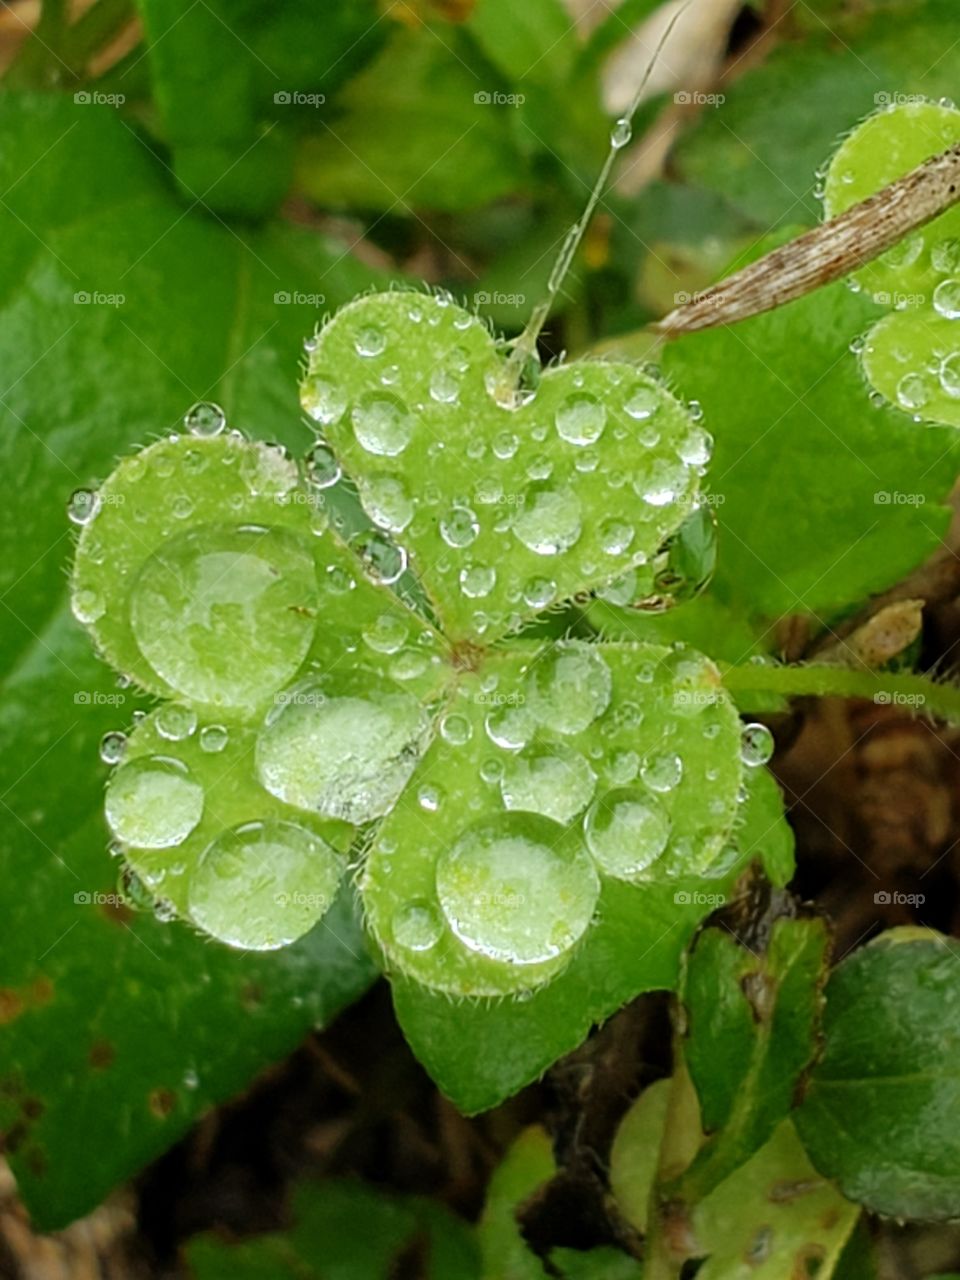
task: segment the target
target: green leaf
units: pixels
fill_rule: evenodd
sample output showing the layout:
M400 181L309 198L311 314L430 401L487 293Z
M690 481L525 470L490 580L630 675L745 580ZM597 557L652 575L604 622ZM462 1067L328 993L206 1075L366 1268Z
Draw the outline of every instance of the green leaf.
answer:
M731 1280L740 1276L754 1280L784 1280L789 1276L817 1276L819 1280L829 1280L860 1214L857 1206L843 1199L829 1183L818 1178L803 1149L789 1120L784 1120L766 1145L694 1209L692 1224L699 1251L708 1257L697 1272L698 1280Z
M319 334L302 387L302 402L358 484L362 503L375 520L380 489L399 484L404 495L419 494L419 511L402 520L382 521L406 548L450 640L490 641L555 603L607 582L649 557L681 526L695 500L709 443L682 406L659 383L628 365L593 363L548 369L534 396L518 407L498 402L490 392L503 373L503 361L483 324L446 298L396 292L362 298L340 312Z
M790 1110L801 1075L814 1055L825 968L826 928L820 920L775 919L768 938L749 947L725 929L708 928L699 936L687 962L681 995L686 1013L683 1053L700 1101L701 1121L708 1140L680 1182L684 1197L693 1203L706 1195L758 1150Z
M175 174L186 196L227 214L259 216L271 211L285 195L293 174L295 133L305 127L321 131L320 114L333 114L327 100L354 70L370 57L384 37L373 0L327 0L323 23L317 23L314 8L302 0L277 7L240 0L207 0L186 10L175 0L137 0L145 28L153 91L173 160Z
M117 453L178 424L190 403L211 395L225 405L231 422L301 449L307 444L292 383L302 338L314 326L318 307L305 296L320 287L333 305L369 283L372 275L323 238L275 227L246 240L173 199L163 169L111 108L75 107L71 98L0 95L0 182L10 214L0 244L0 363L6 371L0 437L5 474L14 478L0 513L3 666L6 673L0 716L4 758L2 819L11 901L2 970L7 1015L0 1071L7 1087L3 1125L21 1136L12 1160L27 1205L41 1230L56 1227L91 1208L109 1189L181 1136L203 1110L244 1087L258 1070L289 1052L313 1024L327 1021L370 983L374 972L346 899L316 931L279 957L247 957L209 946L181 926L130 915L113 904L74 903L75 893L116 893L116 870L107 856L97 744L104 732L128 725L136 702L90 654L88 640L68 616L63 565L70 548L65 509L70 492L109 472Z
M532 0L520 10L508 0L483 0L472 9L466 25L490 60L507 79L522 89L529 82L559 82L569 75L578 49L576 29L560 0Z
M467 1226L439 1205L412 1197L391 1196L388 1192L356 1182L329 1180L299 1184L294 1195L292 1210L294 1225L288 1230L229 1245L208 1234L191 1239L186 1250L194 1280L370 1280L388 1280L405 1251L414 1246L423 1262L423 1280L468 1280L479 1275L479 1257Z
M811 22L812 34L801 44L789 41L776 48L762 64L725 87L726 101L718 110L704 112L698 127L679 145L676 163L684 178L719 191L750 216L764 231L773 225L817 221L821 214L814 193L817 174L835 147L837 138L880 104L892 102L894 95L925 94L935 99L955 93L958 57L953 47L956 12L951 0L894 0L870 13L853 12Z
M404 213L414 209L457 211L493 200L521 186L510 118L513 106L492 100L493 88L480 68L473 65L458 36L445 28L443 35L426 27L396 31L372 63L351 80L338 99L339 116L318 136L305 140L298 168L298 184L321 204Z
M746 774L747 795L741 809L734 835L735 842L743 857L738 866L751 859L759 859L767 877L775 887L784 888L792 878L796 867L794 834L785 817L783 796L775 777L765 768L752 768Z
M945 1220L960 1214L960 1136L956 1122L960 1098L960 977L958 944L932 931L903 927L890 931L848 956L834 972L827 987L823 1056L811 1075L803 1105L797 1113L797 1128L814 1163L821 1172L837 1181L845 1195L878 1213L908 1219Z
M946 525L947 512L940 504L950 491L957 466L957 436L940 428L920 429L901 413L871 403L848 345L865 329L877 310L838 283L760 317L676 341L664 353L664 367L683 394L697 395L716 443L710 483L718 496L720 556L711 594L755 623L769 644L768 625L783 614L809 613L822 618L895 583L935 549Z

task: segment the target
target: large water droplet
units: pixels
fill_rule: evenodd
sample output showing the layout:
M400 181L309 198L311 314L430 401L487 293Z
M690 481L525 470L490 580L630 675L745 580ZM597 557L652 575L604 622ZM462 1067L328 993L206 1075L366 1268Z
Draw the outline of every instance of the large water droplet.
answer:
M629 118L623 117L615 122L611 130L610 138L611 146L615 149L619 150L625 146L630 142L632 135L632 126Z
M345 394L332 376L320 373L311 373L302 383L300 395L301 404L306 413L315 421L324 426L329 426L338 422L343 415L347 402Z
M581 506L576 493L569 487L553 488L539 482L528 486L523 497L523 504L513 523L513 533L524 546L539 555L555 555L565 552L577 542L581 533Z
M497 960L520 965L549 961L570 950L589 926L599 893L599 880L577 835L546 818L525 812L511 812L468 829L460 839L441 855L437 868L437 894L444 914L453 932L469 949Z
M613 790L600 797L591 807L585 818L584 829L588 848L603 872L617 878L630 878L645 870L664 852L670 837L670 819L662 804L654 797L636 788L625 787Z
M580 446L590 445L596 442L602 434L606 423L606 407L594 396L586 392L569 395L556 410L555 421L557 431L561 438L569 443Z
M396 456L403 452L412 439L415 423L413 417L402 400L389 392L368 393L353 409L352 416L355 436L362 447L371 453L382 456Z
M934 309L942 316L948 319L955 319L960 318L960 279L952 278L941 282L934 291L933 300Z
M667 793L675 789L680 783L683 773L683 764L681 758L675 753L666 752L647 757L641 768L641 778L646 787L657 793Z
M358 825L387 813L406 784L418 759L427 722L419 701L411 695L367 676L341 693L321 680L307 679L284 691L260 732L256 749L256 767L259 780L269 792L289 804Z
M317 591L313 558L299 541L283 531L256 527L201 526L165 543L143 566L131 596L131 626L141 653L159 677L179 693L195 701L224 706L246 706L258 703L293 676L306 654L314 632Z
M184 415L184 426L187 431L196 436L208 438L217 436L223 431L226 425L226 416L222 408L214 402L202 401L194 404Z
M228 945L249 950L269 950L288 945L308 931L334 902L343 870L343 860L322 838L298 824L277 820L243 824L225 832L210 844L190 878L188 902L189 914L199 926Z
M370 518L380 527L394 533L402 533L411 523L414 513L414 503L402 480L392 475L376 475L362 480L360 484L361 501Z
M521 749L530 741L536 729L536 722L533 714L524 701L506 701L498 705L485 716L485 729L490 740L503 750L514 751Z
M128 847L148 849L173 847L183 842L199 823L203 812L204 790L181 761L157 755L139 757L120 767L108 780L105 804L106 820L114 836Z
M501 781L501 792L506 809L533 811L565 826L590 803L595 785L595 775L583 754L562 746L537 746L526 750L511 759L505 768Z
M612 677L609 667L599 652L582 644L559 644L535 664L528 678L529 706L533 714L541 723L558 732L569 734L582 732L605 711L610 702L612 689Z

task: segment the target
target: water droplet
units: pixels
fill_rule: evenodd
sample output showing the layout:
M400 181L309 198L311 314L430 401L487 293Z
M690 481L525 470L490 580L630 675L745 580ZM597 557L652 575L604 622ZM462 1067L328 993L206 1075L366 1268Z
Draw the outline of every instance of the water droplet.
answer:
M317 591L314 562L307 547L285 531L254 527L200 526L164 543L142 568L131 595L131 626L141 653L159 678L180 694L198 702L239 707L255 704L292 677L306 655L314 632Z
M668 752L645 759L641 768L642 782L652 791L663 794L673 791L680 783L683 773L683 762L677 754Z
M603 795L592 805L585 818L584 829L588 848L602 870L615 878L630 878L645 870L662 855L669 841L671 826L669 816L661 803L654 797L635 788L618 788Z
M373 357L381 355L386 347L386 336L383 331L372 326L361 329L355 339L355 348L358 354L364 357Z
M300 396L301 404L305 412L315 421L324 426L334 425L342 417L347 405L346 397L339 385L332 377L319 373L312 373L302 382Z
M607 709L611 699L612 679L610 669L600 653L584 644L568 643L557 645L533 667L528 679L530 709L538 721L557 732L571 734L582 732Z
M218 753L226 747L229 739L229 733L225 726L218 724L212 724L202 727L199 737L200 747L204 752L212 754Z
M960 279L951 278L940 283L934 291L933 300L934 309L942 316L948 319L955 319L960 318Z
M656 389L641 384L635 387L624 403L624 411L632 418L637 421L644 421L649 418L658 410L660 403L660 396Z
M396 456L403 452L412 439L415 423L413 417L402 400L390 393L369 393L353 408L352 417L355 436L362 447L371 453L381 456Z
M459 578L460 588L463 594L470 598L481 598L487 596L493 589L496 583L496 570L491 566L476 564L464 568L460 573Z
M393 475L375 475L363 479L359 484L361 500L366 511L375 524L393 533L402 533L410 524L414 515L414 504L402 480Z
M940 384L945 393L954 398L960 397L960 352L954 352L942 360L938 373Z
M452 508L447 515L441 518L440 523L441 536L448 545L455 548L462 548L471 544L479 534L479 523L473 510L467 506L456 505Z
M583 446L594 444L603 434L607 416L605 406L594 396L587 393L579 393L568 396L556 410L555 423L558 434L565 441L574 445Z
M522 589L522 597L528 607L539 610L548 607L554 600L558 589L555 581L545 577L537 576L527 580Z
M528 486L523 496L523 504L513 523L513 533L524 546L539 555L554 555L564 553L577 542L581 533L581 506L576 494L570 487L552 488L538 483Z
M507 460L515 456L519 445L518 437L510 431L502 431L493 439L492 448L496 457L501 460Z
M183 763L177 760L157 755L139 757L121 766L109 779L106 792L105 815L112 834L127 847L149 849L173 847L183 842L197 826L203 813L204 801L203 789Z
M617 120L614 124L611 131L610 138L611 146L615 149L619 150L625 146L630 142L632 135L632 126L629 118L624 117Z
M881 255L878 260L882 264L897 269L912 266L920 257L924 249L924 235L915 233L909 235Z
M67 516L73 523L81 526L89 524L98 515L101 505L101 497L97 491L85 488L78 488L71 494L67 507Z
M626 521L615 517L602 522L599 528L601 546L605 553L614 556L623 555L629 548L635 536L635 529Z
M713 438L708 432L700 428L693 428L680 441L677 446L677 452L681 460L688 465L700 467L706 465L710 460L713 450Z
M460 390L460 380L454 373L445 369L439 368L434 370L430 378L429 389L430 395L433 400L442 404L454 404L459 400Z
M376 652L390 655L398 652L406 642L408 635L408 626L401 617L395 614L383 614L370 626L364 629L363 636L366 643Z
M742 732L740 753L743 763L751 768L766 764L773 755L775 744L773 735L767 727L760 723L751 723L744 726Z
M105 611L105 604L99 593L91 589L82 588L74 592L71 599L71 610L76 620L85 625L91 625L100 619Z
M417 899L406 904L398 910L391 921L391 927L394 943L404 949L417 952L427 951L437 944L443 932L443 920L435 906L424 899Z
M578 836L546 818L517 810L468 829L453 846L442 854L437 866L437 891L442 911L455 935L471 950L490 958L518 965L536 964L554 959L569 951L588 928L599 893L599 881Z
M407 568L407 552L395 543L384 533L378 530L358 532L350 541L351 546L360 559L367 577L376 584L391 585L398 581Z
M305 465L307 482L315 488L325 489L337 483L340 479L342 473L340 463L331 449L323 443L318 443L306 454Z
M197 713L190 707L182 703L168 702L159 708L155 716L155 725L158 732L162 737L175 741L186 739L195 731L197 723Z
M565 826L590 803L595 785L595 774L582 754L564 746L538 746L526 750L511 759L505 768L501 781L501 794L506 808L539 813Z
M120 761L125 753L128 739L124 733L117 731L113 731L104 735L100 743L99 753L102 761L110 765L115 765Z
M949 237L934 244L931 249L931 262L935 270L939 273L953 275L960 272L960 239Z
M218 436L226 427L226 416L222 408L214 402L202 401L196 403L187 410L183 420L184 426L187 431L195 436L207 438Z
M388 812L408 780L419 756L427 724L419 701L410 694L364 673L363 677L333 685L311 677L283 691L257 737L256 768L261 783L274 796L293 806L356 824L367 822Z
M507 702L500 704L485 716L485 729L488 736L495 745L511 752L525 747L534 734L536 726L534 718L524 701Z
M200 927L229 945L247 950L271 950L288 945L308 931L322 916L335 899L343 871L343 859L320 836L295 823L273 819L243 824L224 832L209 845L190 878L188 902L189 915Z
M441 735L446 742L453 746L463 746L471 739L473 731L471 724L467 717L459 713L451 712L444 716L440 724Z
M897 400L903 408L909 411L921 410L929 400L930 390L927 381L921 373L908 373L901 378L897 385Z

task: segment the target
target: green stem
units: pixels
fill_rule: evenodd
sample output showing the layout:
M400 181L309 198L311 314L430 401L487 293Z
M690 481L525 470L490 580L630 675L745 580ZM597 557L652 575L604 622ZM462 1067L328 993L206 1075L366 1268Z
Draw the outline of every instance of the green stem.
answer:
M788 697L811 696L832 696L872 700L878 704L899 706L906 710L920 711L953 723L960 723L960 686L937 682L929 677L912 673L892 673L824 664L798 665L747 664L725 668L722 682L735 697L737 693L771 693Z

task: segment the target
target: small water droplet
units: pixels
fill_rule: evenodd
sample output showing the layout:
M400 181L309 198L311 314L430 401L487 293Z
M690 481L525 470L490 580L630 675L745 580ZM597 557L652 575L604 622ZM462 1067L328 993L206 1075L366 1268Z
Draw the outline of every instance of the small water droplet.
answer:
M180 741L192 735L197 726L197 714L192 708L182 703L171 702L162 705L155 714L155 724L159 735L172 741Z
M451 712L444 716L440 724L441 735L447 743L453 746L463 746L471 739L473 731L471 724L467 717L457 712Z
M641 766L641 778L646 787L657 793L666 793L675 789L680 783L683 773L683 763L676 753L663 753L646 759Z
M557 645L536 663L528 677L529 707L536 719L551 729L564 734L581 733L608 708L612 691L612 678L610 669L600 653L585 644L564 643Z
M481 598L490 594L496 583L497 574L494 567L480 564L473 564L461 570L459 577L460 588L463 594L469 598Z
M391 585L400 579L407 567L407 552L379 530L358 532L350 541L351 546L358 556L367 577L373 582L385 585Z
M362 329L356 336L354 345L358 354L364 357L374 357L382 354L386 347L386 336L381 329L371 326Z
M200 746L203 751L212 754L218 753L226 747L229 737L227 728L219 724L211 724L203 727L200 732L199 739Z
M583 823L588 848L602 870L616 878L630 878L644 871L661 856L668 844L671 829L669 816L661 803L654 797L636 788L618 788L603 795L590 808Z
M635 387L624 403L623 407L625 412L636 421L644 421L649 418L658 410L660 403L660 397L657 391L653 388L641 384Z
M396 456L402 453L412 439L415 423L413 417L402 400L393 394L385 393L368 393L352 410L352 419L355 436L362 447L371 453L381 456Z
M414 503L403 481L394 475L384 474L371 476L362 480L359 485L362 504L370 517L379 527L396 534L402 533L410 524L414 515Z
M222 408L214 402L202 401L196 403L189 408L184 416L183 422L186 430L195 436L207 438L218 436L226 427L226 416Z
M183 763L174 759L156 755L140 756L121 766L108 780L104 813L113 836L128 847L149 849L173 847L183 842L199 823L204 807L203 789Z
M95 490L84 488L77 488L70 496L67 507L68 518L75 524L82 526L89 524L99 513L101 506L101 498L99 493Z
M435 401L442 404L454 404L459 400L460 392L460 380L453 372L439 367L433 371L430 380L429 389L431 398Z
M309 484L315 488L324 489L336 484L342 475L340 464L334 453L326 444L318 443L308 453L305 460L306 478Z
M539 610L548 607L554 600L558 589L556 581L545 577L537 576L527 580L522 589L522 597L525 603L531 608Z
M391 922L391 927L394 943L401 948L416 952L427 951L437 944L443 932L443 920L435 906L424 899L417 899L406 904L397 911Z
M934 309L942 316L951 320L960 318L960 279L950 278L940 283L934 291L933 300Z
M515 536L525 547L539 555L550 556L560 554L570 549L579 539L582 527L580 502L574 490L566 486L556 488L540 483L529 485L524 494L522 505L514 520L512 528Z
M612 128L610 136L610 141L613 148L618 150L624 147L630 142L632 135L632 126L629 118L623 117L615 122Z
M443 540L451 547L462 548L471 545L478 535L480 526L476 514L470 507L463 505L455 505L440 521L440 530Z
M606 554L616 556L623 555L629 548L635 536L635 530L629 522L618 518L612 518L602 522L599 529L601 547Z
M104 735L100 743L99 753L102 761L110 765L116 765L124 756L128 740L124 733L117 731L113 731Z
M773 755L775 744L773 735L767 727L760 723L751 723L744 726L742 732L740 753L743 763L751 768L766 764Z
M345 411L347 403L346 396L337 382L332 376L317 372L308 375L302 383L300 395L301 404L306 413L315 421L325 426L333 425L339 421Z
M584 756L572 749L560 746L538 746L525 750L511 759L505 767L501 781L501 794L506 808L537 813L566 825L590 803L597 778Z
M594 396L587 393L577 393L567 397L556 410L555 423L558 434L564 441L581 447L596 443L603 433L607 416L605 406Z

